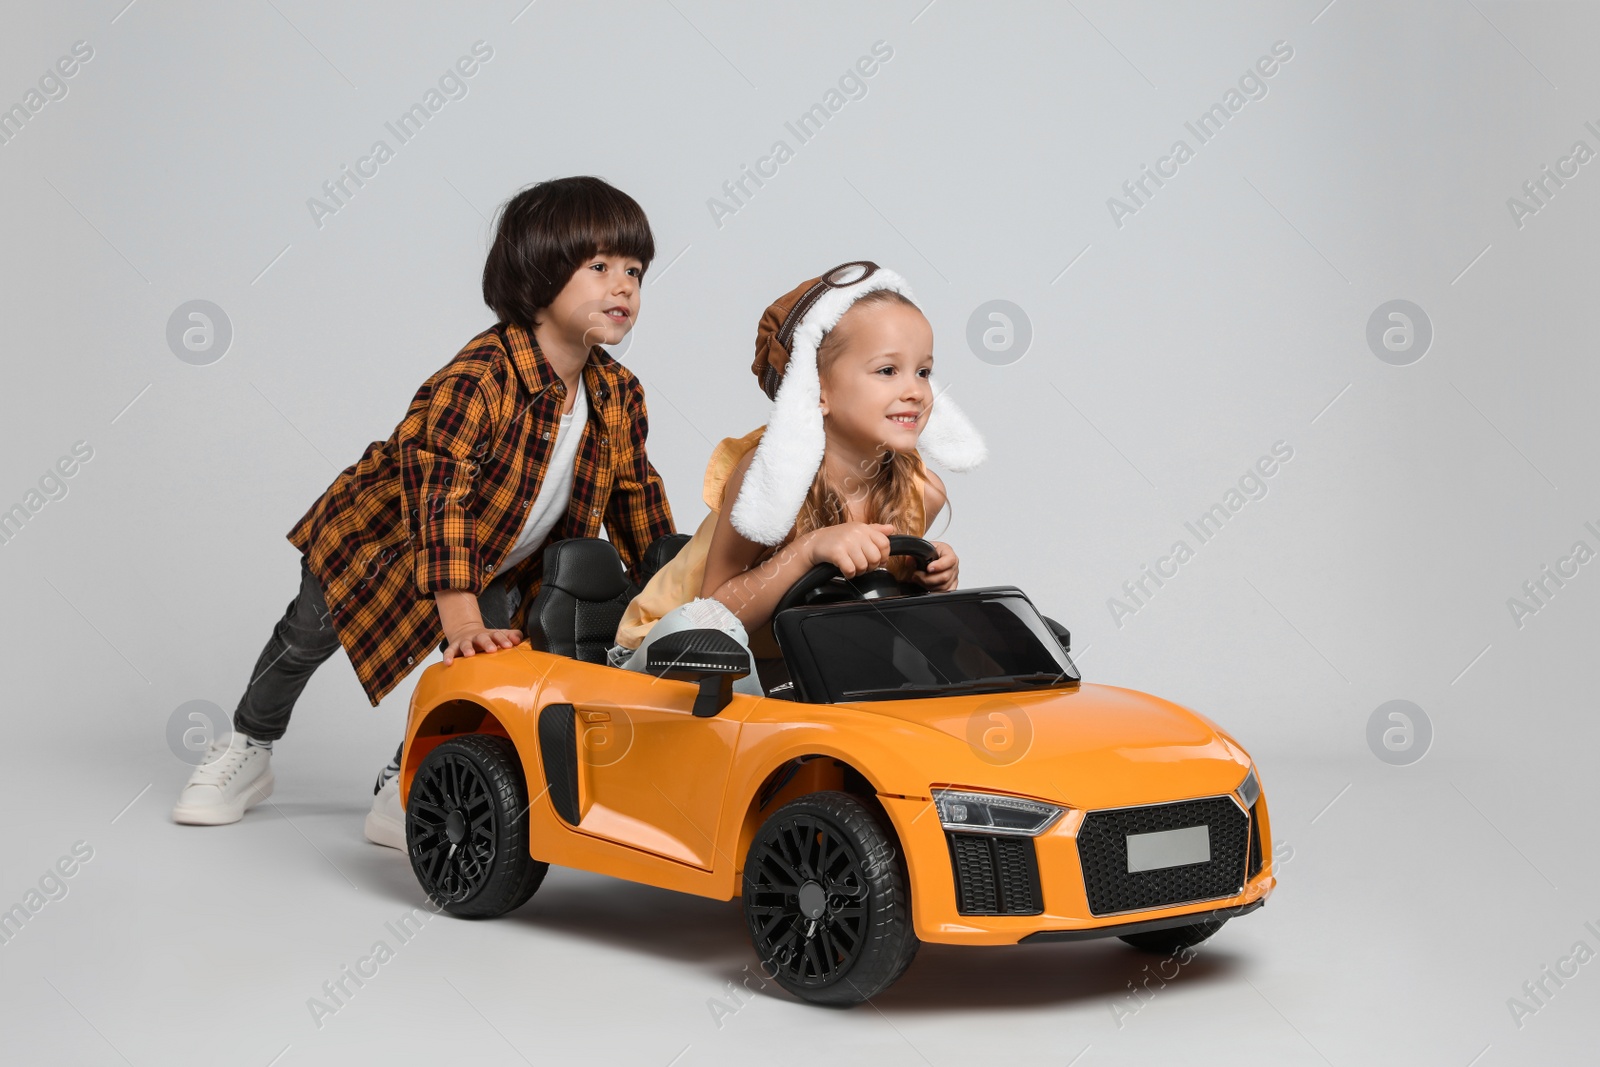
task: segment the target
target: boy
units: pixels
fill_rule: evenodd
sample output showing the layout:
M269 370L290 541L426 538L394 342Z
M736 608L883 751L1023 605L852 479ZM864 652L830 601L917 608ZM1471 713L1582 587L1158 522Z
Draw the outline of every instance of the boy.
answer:
M445 661L516 646L540 577L546 541L598 535L602 524L634 579L647 545L674 529L664 487L645 452L647 413L639 381L598 346L619 343L636 321L643 276L655 252L645 213L632 198L595 177L548 180L519 193L504 206L483 275L483 298L499 319L422 385L390 439L370 444L359 462L344 470L287 536L302 553L300 590L273 631L234 714L232 738L215 742L172 809L175 822L202 825L232 823L273 791L270 753L311 673L342 645L374 706L439 642ZM396 755L379 779L365 835L375 842L404 850Z

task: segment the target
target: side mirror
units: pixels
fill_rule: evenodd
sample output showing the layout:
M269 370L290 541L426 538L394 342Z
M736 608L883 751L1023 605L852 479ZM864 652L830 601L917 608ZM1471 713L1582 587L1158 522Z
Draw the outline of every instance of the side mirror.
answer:
M731 702L733 680L750 674L750 655L738 641L720 629L702 628L673 632L651 643L647 655L647 672L655 676L697 682L700 690L692 707L695 717L714 717Z
M1048 628L1055 637L1064 651L1070 654L1070 633L1067 628L1058 622L1048 617L1042 617Z

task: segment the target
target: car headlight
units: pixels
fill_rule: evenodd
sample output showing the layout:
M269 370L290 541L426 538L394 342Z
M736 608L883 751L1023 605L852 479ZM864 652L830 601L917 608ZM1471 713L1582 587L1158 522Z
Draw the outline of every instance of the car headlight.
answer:
M1236 790L1237 794L1247 810L1253 808L1261 793L1261 789L1253 765L1252 765L1245 778Z
M1037 836L1056 822L1065 811L1062 807L1037 801L1000 795L943 789L935 789L932 793L942 826L947 830L1026 836Z

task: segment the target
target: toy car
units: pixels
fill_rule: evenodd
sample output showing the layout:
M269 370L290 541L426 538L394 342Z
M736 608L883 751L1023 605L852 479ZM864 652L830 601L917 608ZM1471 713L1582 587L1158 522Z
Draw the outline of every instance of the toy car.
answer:
M786 591L768 633L752 634L753 657L720 630L690 630L662 636L648 649L648 673L606 666L605 652L633 589L608 541L577 538L549 545L525 645L425 670L411 704L402 772L409 857L422 887L441 908L459 916L496 917L528 901L553 863L725 901L739 895L764 975L809 1002L851 1005L875 996L902 975L921 942L986 945L1116 936L1140 949L1171 954L1212 936L1228 919L1261 907L1274 886L1267 807L1249 755L1207 718L1146 693L1080 682L1065 629L1041 616L1017 587L927 593L882 569L848 582L824 563ZM892 537L890 550L926 564L935 550L923 539ZM754 667L766 696L733 693L731 683Z

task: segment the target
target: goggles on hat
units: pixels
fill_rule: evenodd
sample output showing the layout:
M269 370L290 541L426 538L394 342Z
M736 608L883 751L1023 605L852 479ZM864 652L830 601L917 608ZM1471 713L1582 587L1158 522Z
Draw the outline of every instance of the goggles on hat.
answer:
M830 289L844 288L858 284L870 277L881 268L871 261L852 261L837 266L826 272L804 292L787 314L776 333L774 340L786 353L790 352L793 334L815 303ZM775 397L782 377L781 373L768 364L763 370L760 384L770 399Z

